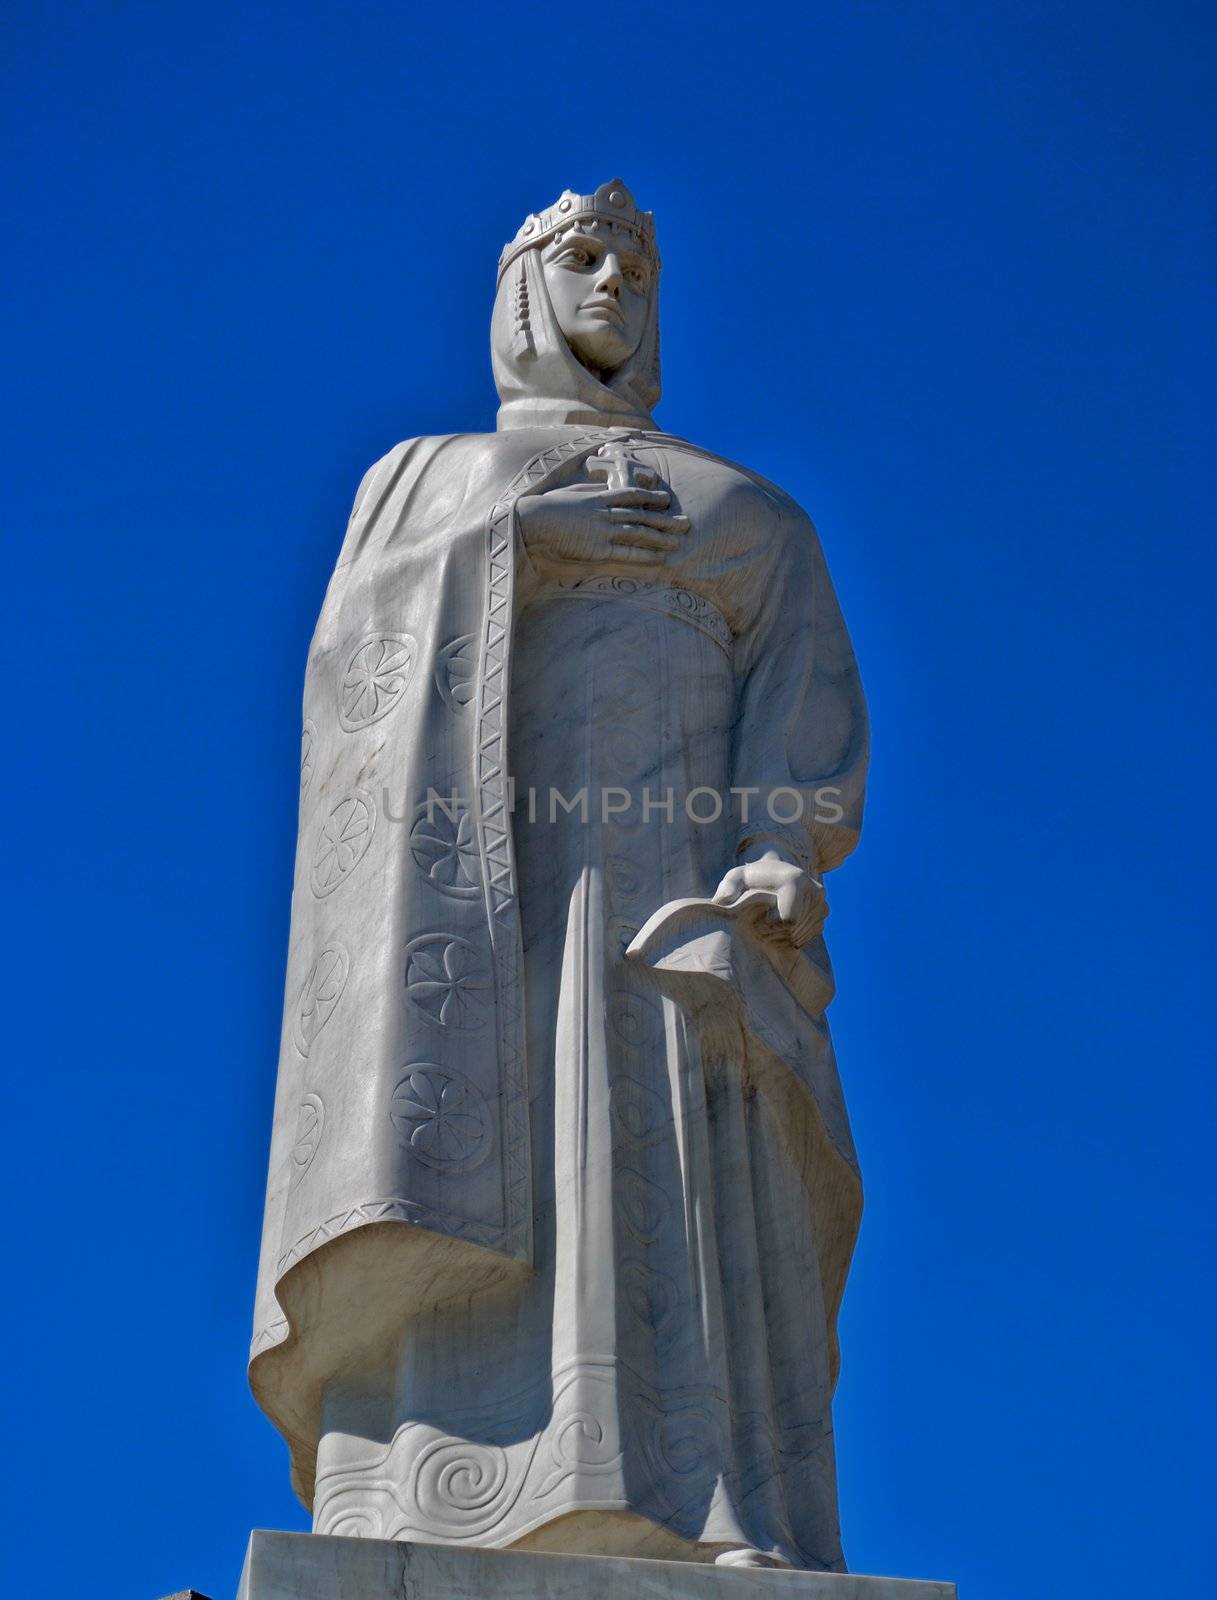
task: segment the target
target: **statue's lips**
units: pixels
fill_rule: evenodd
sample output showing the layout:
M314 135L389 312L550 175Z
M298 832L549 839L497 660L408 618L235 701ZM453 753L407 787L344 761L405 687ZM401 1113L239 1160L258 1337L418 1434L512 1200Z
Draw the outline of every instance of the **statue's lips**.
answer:
M624 316L616 302L585 302L581 309L589 315L598 315L607 320L611 320L624 328Z

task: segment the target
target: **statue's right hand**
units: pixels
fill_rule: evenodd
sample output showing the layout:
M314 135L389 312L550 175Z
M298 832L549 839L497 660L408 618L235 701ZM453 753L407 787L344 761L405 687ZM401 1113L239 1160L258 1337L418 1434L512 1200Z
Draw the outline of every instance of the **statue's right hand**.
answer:
M657 564L679 548L690 526L688 517L668 511L671 499L667 490L636 487L610 489L599 483L577 483L521 498L516 502L520 526L528 555L560 562Z

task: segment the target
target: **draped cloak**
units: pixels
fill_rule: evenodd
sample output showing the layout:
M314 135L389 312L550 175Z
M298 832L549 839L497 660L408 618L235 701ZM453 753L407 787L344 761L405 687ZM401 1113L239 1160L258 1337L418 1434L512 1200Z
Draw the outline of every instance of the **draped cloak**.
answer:
M823 1008L833 981L823 941L776 961L742 930L677 935L645 966L624 955L642 923L667 899L710 894L742 848L769 839L813 871L835 868L858 837L866 756L865 711L855 665L813 527L781 490L655 427L648 413L659 386L654 312L636 360L609 385L583 372L555 330L535 251L513 269L529 288L530 326L521 330L517 282L504 280L492 331L501 431L407 441L375 466L362 482L310 651L304 696L298 841L283 1029L251 1365L253 1392L290 1444L294 1485L321 1531L499 1544L536 1540L574 1510L625 1511L657 1535L621 1547L695 1556L750 1543L799 1566L841 1568L830 1422L836 1316L858 1221L861 1188ZM607 443L650 467L693 521L687 549L670 569L549 571L522 548L517 501L587 475ZM654 820L637 855L626 823L513 818L511 772L520 784L598 779L637 796L642 785L831 789L832 806L795 822Z

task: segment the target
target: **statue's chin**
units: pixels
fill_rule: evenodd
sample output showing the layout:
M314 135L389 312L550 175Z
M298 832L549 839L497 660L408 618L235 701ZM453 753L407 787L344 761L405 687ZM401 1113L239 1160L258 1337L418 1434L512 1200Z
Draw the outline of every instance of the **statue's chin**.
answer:
M629 359L632 352L620 350L615 341L604 341L583 337L567 338L568 346L581 365L600 381L607 382Z

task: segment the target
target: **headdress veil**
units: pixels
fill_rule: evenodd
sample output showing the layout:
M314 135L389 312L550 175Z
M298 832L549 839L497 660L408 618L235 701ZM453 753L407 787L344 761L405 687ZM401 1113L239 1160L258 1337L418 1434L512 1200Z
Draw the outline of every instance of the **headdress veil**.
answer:
M587 197L566 191L548 211L528 217L501 257L491 333L493 374L500 399L497 429L564 425L655 428L651 412L660 395L658 312L658 261L651 214L639 212L621 180L612 180ZM545 245L576 222L591 218L606 228L627 232L653 259L655 273L646 322L637 350L622 367L602 381L580 363L558 326L547 289L541 257Z

